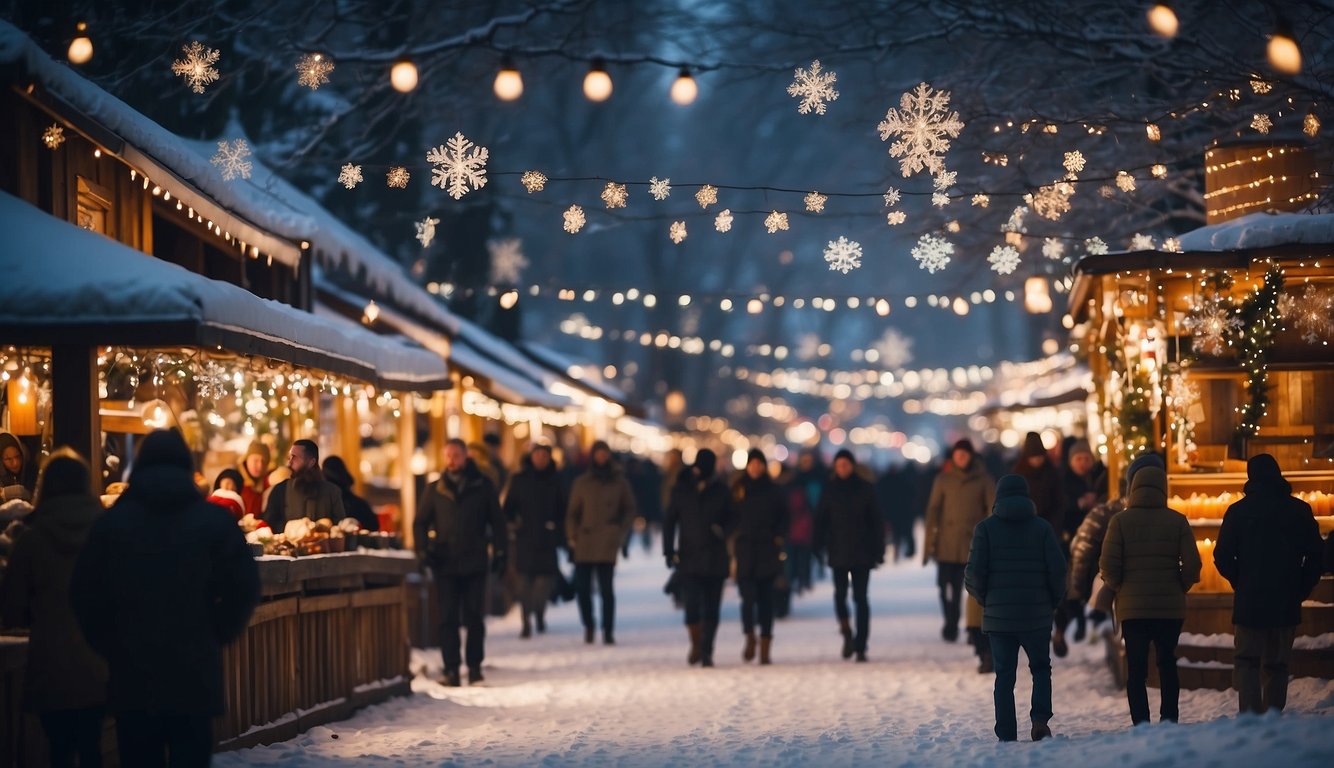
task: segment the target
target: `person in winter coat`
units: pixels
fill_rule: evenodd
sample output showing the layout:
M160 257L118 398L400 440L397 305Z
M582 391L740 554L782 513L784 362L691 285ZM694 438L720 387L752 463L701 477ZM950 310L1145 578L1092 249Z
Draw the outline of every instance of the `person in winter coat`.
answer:
M282 532L288 521L306 518L313 520L328 519L337 522L346 516L342 490L325 478L320 468L318 446L311 440L301 439L294 442L289 450L288 467L292 473L291 479L282 481L273 487L266 503L264 519L275 532Z
M1072 562L1069 548L1084 519L1096 505L1106 503L1108 495L1107 474L1104 466L1094 456L1087 441L1071 439L1066 456L1067 465L1062 472L1064 509L1062 515L1064 530L1058 532L1067 548L1067 558ZM1085 639L1087 628L1083 601L1069 599L1056 614L1056 631L1063 639L1071 620L1076 624L1074 639L1078 641Z
M191 452L178 431L157 430L143 438L126 493L95 523L76 562L70 585L70 603L89 645L107 661L109 672L108 704L116 717L120 764L126 766L207 766L213 747L212 719L224 712L222 648L242 634L261 594L258 570L242 532L228 513L205 501L193 479L194 466Z
M870 571L884 562L885 530L872 484L857 473L856 460L850 451L843 449L835 455L833 475L821 494L815 517L815 545L817 556L825 559L833 573L835 609L843 639L841 655L846 659L855 655L858 662L866 662L870 620L868 585ZM847 602L849 579L852 586L856 620L855 635L850 624Z
M345 517L353 517L364 531L379 531L379 520L368 501L353 493L354 479L345 462L339 456L329 456L324 460L322 468L325 479L339 489Z
M107 670L105 662L89 647L70 607L69 588L75 561L93 525L104 512L98 498L92 492L89 466L73 449L59 448L46 459L37 483L36 509L27 532L15 544L0 596L0 625L30 628L30 641L24 677L23 708L38 715L47 739L52 767L81 765L98 766L102 765L101 740L106 701Z
M485 633L484 614L488 564L494 573L503 573L506 561L508 532L495 487L469 457L466 443L456 438L446 442L443 453L445 468L438 480L427 486L420 501L414 522L414 540L419 562L429 566L434 576L441 621L441 636L444 671L443 685L454 687L460 686L460 661L466 661L469 685L483 682L482 665L485 653ZM467 629L466 654L461 658L460 625Z
M514 534L514 561L519 580L519 600L522 619L521 638L531 638L534 619L538 633L546 632L545 609L559 575L557 548L563 544L564 520L568 502L564 485L556 470L550 446L538 444L534 446L523 462L523 468L511 478L503 506L504 513Z
M718 626L723 584L728 574L730 564L726 543L727 532L732 528L732 510L727 487L716 475L716 456L709 448L697 451L693 467L680 473L664 517L663 548L668 569L675 568L679 575L685 609L685 621L690 641L688 664L700 663L704 667L712 667L714 646Z
M1296 627L1301 622L1301 605L1321 578L1322 541L1310 505L1291 495L1291 485L1283 478L1276 460L1270 454L1259 454L1248 460L1244 498L1230 506L1225 514L1214 553L1215 565L1234 588L1234 681L1241 713L1261 713L1273 708L1282 711L1286 705L1289 661Z
M565 521L566 537L575 565L575 577L581 621L585 631L585 642L591 644L594 640L594 623L591 581L596 574L602 605L602 624L604 644L614 644L615 604L613 577L618 555L636 516L632 490L620 469L613 461L609 445L600 439L592 447L590 468L575 480L570 493L569 506Z
M1179 681L1175 652L1186 611L1186 592L1199 580L1201 564L1193 533L1185 516L1167 507L1167 479L1164 470L1152 466L1135 472L1125 510L1111 519L1100 558L1101 575L1106 586L1115 592L1114 606L1125 643L1127 663L1126 693L1133 725L1150 721L1146 686L1150 642L1156 649L1161 695L1160 720L1176 722L1178 718Z
M251 442L238 464L238 469L243 479L242 485L238 490L242 495L246 514L254 515L258 519L263 517L265 507L264 498L271 485L269 478L272 458L268 445L258 439Z
M963 439L954 444L949 460L936 477L932 485L926 513L923 565L934 559L937 563L937 580L944 619L942 637L947 643L957 640L963 590L964 574L974 527L986 517L993 506L995 495L994 481L982 466L970 441ZM969 639L980 649L980 636Z
M760 449L751 449L744 473L733 485L732 496L736 514L733 547L736 566L735 575L741 597L741 614L745 643L742 660L749 662L755 659L757 647L756 636L756 621L758 613L759 635L758 646L760 665L770 664L773 632L775 579L782 573L784 540L789 527L786 494L769 476L767 459Z
M1018 460L1011 471L1026 480L1039 517L1047 520L1068 552L1068 541L1064 516L1065 506L1061 471L1051 460L1040 435L1036 432L1028 432ZM1071 621L1064 602L1058 609L1054 619L1055 624L1052 641L1052 649L1057 657L1065 657L1069 651L1064 631Z
M28 464L28 451L21 441L10 432L0 432L0 502L18 499L31 501L33 487Z
M1014 697L1019 649L1023 647L1033 679L1030 715L1032 740L1037 741L1052 735L1049 723L1053 713L1049 634L1053 613L1065 594L1066 562L1054 529L1037 515L1025 480L1018 475L1006 475L997 483L992 514L975 526L965 576L966 589L983 606L983 630L990 642L996 678L994 687L995 733L1002 742L1018 740Z

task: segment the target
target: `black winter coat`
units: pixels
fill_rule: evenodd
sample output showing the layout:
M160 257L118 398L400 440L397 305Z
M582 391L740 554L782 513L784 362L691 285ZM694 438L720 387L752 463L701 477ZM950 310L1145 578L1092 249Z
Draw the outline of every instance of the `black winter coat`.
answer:
M1055 532L1047 522L1036 515L1033 505L1026 499L1012 497L997 500L991 515L975 527L965 577L966 590L983 606L983 632L1018 633L1050 630L1054 612L1065 597L1066 562Z
M726 544L727 531L733 526L733 512L727 487L717 477L701 482L693 470L683 470L673 491L664 517L663 528L664 554L667 558L678 558L677 571L683 575L727 578L730 565Z
M414 523L414 540L418 555L429 563L437 575L472 575L484 573L488 570L488 546L497 557L505 557L508 540L508 531L494 485L478 469L472 460L468 460L457 485L445 474L426 488L419 505Z
M1062 549L1066 549L1072 536L1072 532L1067 532L1066 511L1061 471L1048 459L1036 468L1029 466L1026 459L1021 458L1014 468L1013 473L1023 477L1028 483L1030 496L1036 508L1036 514L1049 522L1062 544Z
M144 710L219 716L224 709L222 647L242 634L261 594L258 570L243 534L229 513L203 499L188 469L163 465L136 468L127 491L94 525L76 563L70 586L71 606L90 645L107 660L110 675L108 703L112 711Z
M823 553L831 568L845 570L875 567L884 562L885 532L873 486L856 473L846 480L832 477L824 488L815 515L815 551Z
M1108 498L1108 477L1104 467L1099 461L1094 466L1087 477L1078 475L1067 468L1062 471L1064 511L1062 515L1064 530L1058 531L1058 535L1064 533L1063 541L1072 542L1085 518L1098 505L1106 503ZM1096 494L1094 505L1082 511L1078 505L1080 497L1089 492Z
M733 486L732 495L735 509L733 546L736 564L736 576L738 580L747 578L764 579L776 578L782 571L783 542L789 528L789 518L785 490L766 475L757 480L744 475Z
M1125 499L1120 498L1094 506L1080 525L1070 546L1070 561L1067 585L1069 598L1086 602L1093 598L1092 587L1094 579L1098 572L1103 545L1111 519L1126 508Z
M357 520L363 530L375 532L379 530L379 521L370 504L364 499L358 496L349 488L343 488L341 492L344 512L346 517L351 517Z
M1321 576L1322 542L1310 505L1290 495L1290 486L1284 481L1285 488L1259 487L1253 482L1247 482L1245 497L1228 508L1222 523L1214 553L1215 563L1220 574L1230 582L1235 591L1233 623L1250 628L1272 628L1296 626L1301 622L1301 606Z
M504 513L514 532L514 561L517 572L528 574L555 574L559 572L557 550L563 543L565 513L568 503L564 485L553 464L541 473L527 463L522 471L512 476L503 506Z

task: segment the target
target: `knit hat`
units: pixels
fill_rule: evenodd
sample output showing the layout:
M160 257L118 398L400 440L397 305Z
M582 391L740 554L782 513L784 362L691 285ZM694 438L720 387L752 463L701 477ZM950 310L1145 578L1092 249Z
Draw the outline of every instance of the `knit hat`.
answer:
M834 455L834 461L836 462L840 459L846 459L855 465L857 462L855 457L851 451L845 448L846 449L841 449Z
M951 449L951 453L961 450L965 451L971 455L975 455L976 451L973 445L969 439L963 438L955 442Z
M269 447L260 440L254 440L249 445L245 453L242 458L242 464L244 464L246 458L255 454L259 455L263 458L265 468L269 468L271 461L271 453Z
M1042 456L1046 454L1046 449L1040 434L1036 432L1031 431L1026 434L1021 454L1022 458L1027 458L1035 456Z
M695 461L693 466L700 476L705 479L712 477L716 471L717 459L716 454L710 449L705 448L699 450L696 454Z
M747 458L747 464L754 461L759 461L767 466L767 458L762 450L757 448L753 448L748 451Z
M1094 455L1087 440L1080 439L1070 444L1067 456L1067 461L1072 457L1080 453Z
M169 466L183 469L188 472L194 472L194 461L189 449L179 431L175 429L158 429L145 436L136 456L134 470L155 466Z

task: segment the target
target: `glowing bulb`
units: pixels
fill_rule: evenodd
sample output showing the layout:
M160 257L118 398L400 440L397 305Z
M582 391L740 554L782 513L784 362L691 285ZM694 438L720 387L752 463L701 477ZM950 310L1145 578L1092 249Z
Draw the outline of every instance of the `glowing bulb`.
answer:
M497 97L504 101L514 101L522 95L524 87L521 75L507 56L503 61L495 79L493 88Z
M597 102L605 101L612 95L613 83L601 59L595 59L592 64L584 80L583 86L584 94L590 101Z
M76 27L80 34L73 38L67 52L67 57L70 63L80 65L87 63L93 57L93 45L91 40L85 32L87 27L86 23L80 22Z
M686 106L692 103L696 99L698 92L698 86L687 68L683 67L680 71L678 76L671 86L670 95L673 102L682 106Z
M395 63L391 69L390 78L392 87L399 92L406 93L412 91L418 84L418 70L414 63L406 59Z
M1149 26L1155 33L1163 37L1170 38L1177 34L1179 22L1175 12L1169 4L1161 2L1151 7L1147 14Z
M1302 60L1300 48L1289 32L1284 29L1279 29L1271 36L1267 50L1269 62L1274 69L1284 74L1293 75L1300 73L1302 64Z
M513 308L517 303L519 296L518 292L513 289L502 294L499 299L499 303L502 308L507 310Z

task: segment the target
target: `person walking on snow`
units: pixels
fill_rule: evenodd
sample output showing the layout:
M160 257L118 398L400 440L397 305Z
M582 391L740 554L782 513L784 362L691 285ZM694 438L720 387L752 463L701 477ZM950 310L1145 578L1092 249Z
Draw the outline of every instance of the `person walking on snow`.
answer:
M580 615L585 632L585 643L592 644L595 636L592 594L592 580L596 574L602 605L602 626L604 644L614 645L615 605L613 578L618 556L635 517L636 511L632 490L620 469L613 460L610 448L606 442L599 440L592 445L590 468L575 480L570 493L569 506L565 521L566 537L575 567L575 577Z
M857 662L866 662L870 620L868 585L870 571L884 562L885 531L872 484L857 473L856 459L850 451L843 449L835 455L833 475L821 495L815 518L815 551L824 556L833 574L835 608L843 640L841 655L846 659L855 655ZM856 619L856 633L852 631L847 603L849 581L851 581Z
M932 485L926 513L923 565L934 559L937 563L937 580L944 619L941 635L947 643L957 640L963 593L964 571L975 526L987 516L993 505L995 497L994 481L981 464L970 441L962 438L952 448L949 460L936 477ZM980 649L981 636L968 638Z
M759 636L758 647L760 665L770 664L774 613L774 586L783 566L782 554L789 521L784 491L769 477L766 457L760 449L753 449L749 452L744 474L733 484L732 495L736 513L736 527L733 543L736 566L736 578L741 598L741 614L745 643L742 660L749 662L756 658L756 623L758 614Z
M710 449L701 449L697 453L693 467L680 473L663 521L663 546L667 567L678 571L685 608L685 622L690 640L689 664L699 663L704 667L712 667L715 640L720 618L721 596L730 565L726 544L727 532L732 528L732 510L727 487L716 475L716 456Z
M1088 514L1098 505L1106 503L1108 496L1108 480L1105 468L1096 458L1086 440L1071 438L1067 455L1067 465L1063 471L1063 498L1065 507L1062 517L1065 530L1057 531L1067 549L1067 558L1073 563L1071 547L1080 527ZM1083 640L1087 631L1084 602L1071 596L1057 613L1056 622L1056 632L1063 637L1071 621L1076 625L1074 637L1076 642Z
M538 634L546 632L545 609L559 576L558 549L564 536L564 518L567 505L566 492L553 462L551 448L546 445L535 445L524 461L523 470L512 476L502 507L514 533L514 551L515 569L519 578L519 599L522 622L521 638L531 637L534 620Z

